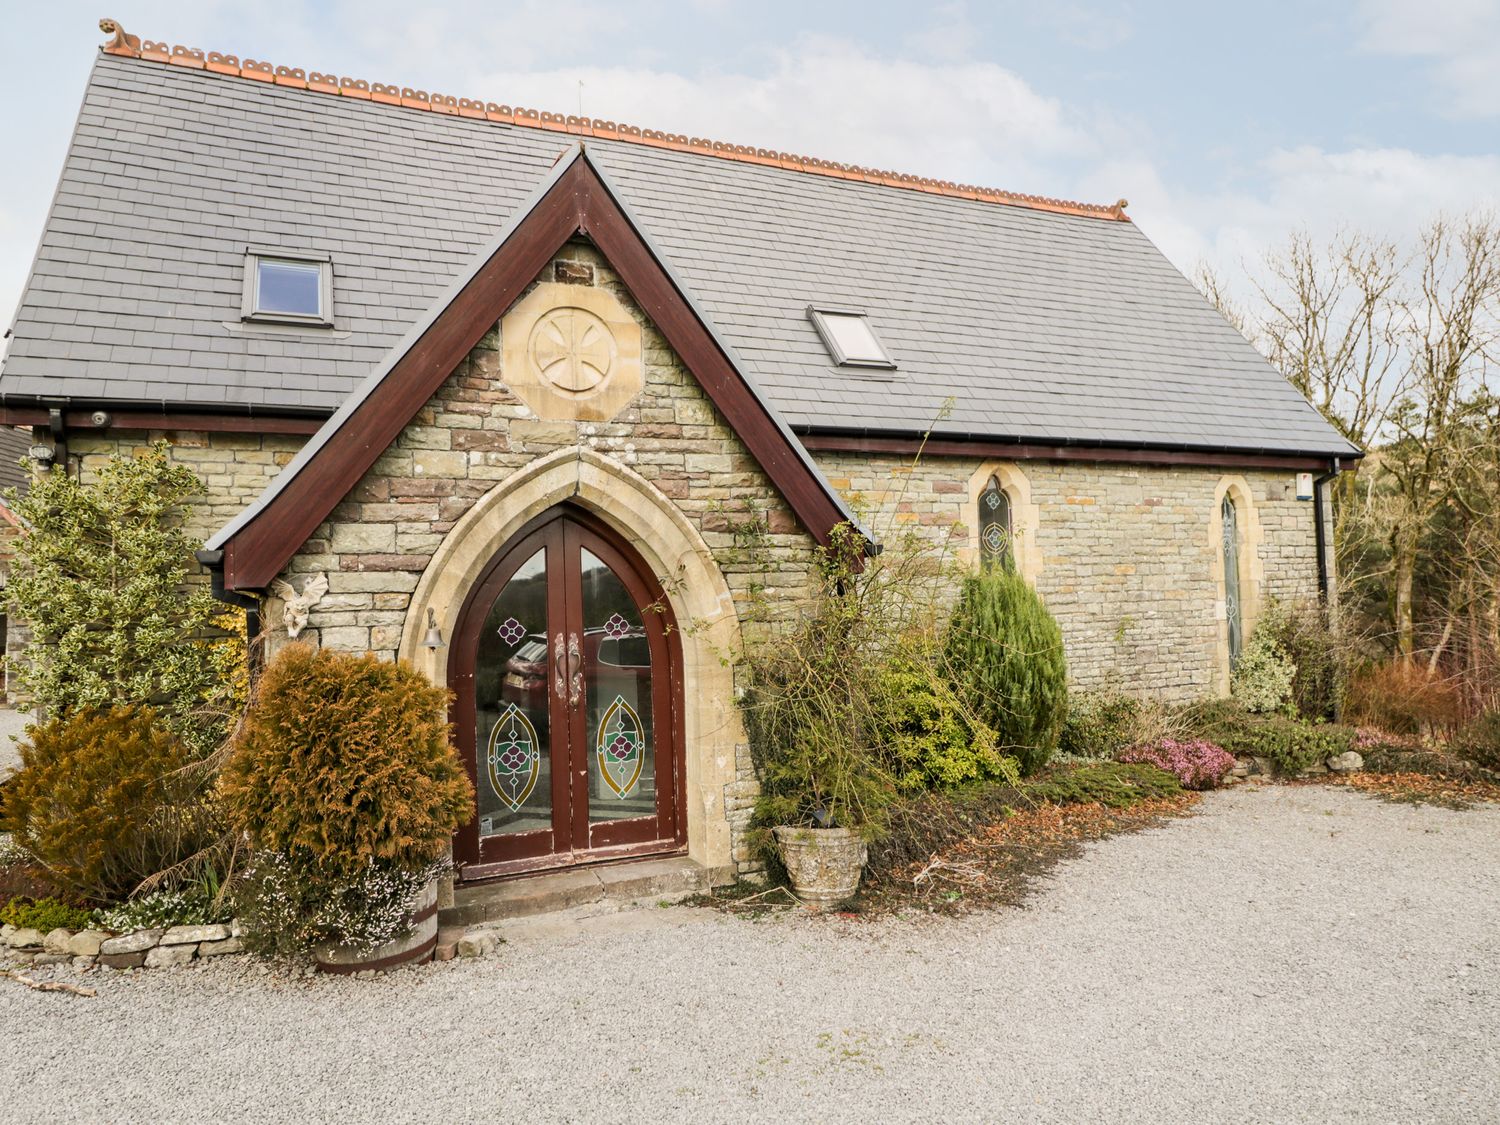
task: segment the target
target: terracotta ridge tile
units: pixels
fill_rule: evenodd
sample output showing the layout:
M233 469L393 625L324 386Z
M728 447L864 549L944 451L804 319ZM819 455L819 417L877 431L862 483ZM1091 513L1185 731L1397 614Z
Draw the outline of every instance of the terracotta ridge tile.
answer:
M99 21L100 30L113 37L101 47L103 53L170 65L388 105L706 155L794 171L978 201L1113 221L1129 221L1124 198L1106 206L965 184L672 133L588 117L542 111L288 67L227 54L142 39L126 33L117 20L105 19Z

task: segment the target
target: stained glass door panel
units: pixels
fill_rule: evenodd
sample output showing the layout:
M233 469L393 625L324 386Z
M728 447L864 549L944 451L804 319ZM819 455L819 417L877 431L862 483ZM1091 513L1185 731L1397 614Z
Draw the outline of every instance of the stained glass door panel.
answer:
M467 600L455 630L449 681L455 692L455 740L468 763L476 790L475 819L456 836L455 847L465 878L482 878L577 863L677 850L685 840L685 818L677 800L682 753L677 718L681 685L669 612L659 586L624 544L586 515L568 512L538 518L493 562Z
M480 838L551 830L553 817L552 782L553 767L551 710L551 645L548 634L548 551L544 546L530 555L511 576L490 609L480 630L475 662L475 727L478 774L476 792Z
M623 582L605 562L587 548L581 549L580 573L587 742L587 793L589 821L596 822L655 816L657 807L656 765L651 648L642 614Z

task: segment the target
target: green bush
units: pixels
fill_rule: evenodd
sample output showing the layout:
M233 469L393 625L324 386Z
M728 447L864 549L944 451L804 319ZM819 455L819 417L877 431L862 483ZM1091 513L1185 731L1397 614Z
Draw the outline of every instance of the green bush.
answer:
M1110 758L1138 740L1137 732L1141 721L1143 708L1140 700L1115 690L1071 693L1059 743L1059 751L1072 756L1094 758Z
M229 819L259 849L277 852L335 878L361 876L370 860L420 867L444 854L453 832L470 818L474 793L448 737L448 694L413 669L366 654L356 656L297 644L284 648L266 668L218 784Z
M1239 757L1253 756L1268 760L1278 774L1291 776L1317 765L1328 757L1342 753L1354 747L1355 732L1352 728L1330 724L1314 724L1290 718L1283 714L1255 715L1232 701L1205 700L1183 709L1183 719L1194 735L1218 745Z
M57 469L37 476L24 497L7 494L24 525L6 592L16 615L29 623L33 637L17 670L21 684L49 718L65 718L79 709L145 705L155 706L161 722L201 753L219 748L243 702L246 685L243 614L214 600L206 583L189 581L194 551L201 544L184 532L192 499L203 494L205 484L190 470L172 462L168 444L161 441L135 456L113 456L93 480L81 480Z
M162 725L151 708L121 707L108 710L81 709L68 717L30 728L30 744L20 744L22 765L7 787L4 820L15 839L56 881L90 899L107 902L123 898L149 878L174 870L189 871L197 859L222 839L222 823L210 794L211 776L186 745Z
M1287 656L1295 669L1291 684L1291 701L1300 717L1314 721L1332 720L1336 714L1338 701L1348 677L1348 648L1329 627L1326 610L1316 603L1298 603L1273 601L1268 604L1256 628L1267 633Z
M1016 763L997 750L997 734L968 710L947 681L932 671L932 661L896 660L880 679L880 732L898 784L902 789L949 788L969 782L999 778L1015 781Z
M942 570L911 543L871 559L862 559L863 538L849 524L836 526L829 544L819 552L819 582L808 601L748 639L736 672L743 689L741 703L761 791L753 820L752 846L775 872L777 863L769 829L779 825L831 825L859 830L869 840L881 835L887 810L904 790L1002 772L1006 760L995 751L995 737L931 658L937 630L935 593Z
M1269 714L1288 710L1297 668L1273 629L1261 624L1254 630L1235 663L1231 678L1231 690L1233 697L1250 712Z
M1180 795L1183 791L1181 783L1171 773L1151 765L1110 762L1097 762L1043 776L1026 784L1024 792L1035 799L1058 805L1100 803L1112 808L1124 808L1143 800Z
M69 905L54 898L45 898L34 901L23 896L13 898L0 908L0 924L6 924L21 928L35 929L45 934L56 928L78 930L88 927L91 913L85 909Z
M1450 750L1459 757L1484 770L1500 773L1500 711L1494 711L1480 717L1463 726L1450 742Z
M118 906L96 910L91 923L101 928L120 933L143 929L184 925L201 925L228 922L234 913L226 897L218 895L211 883L201 882L175 890L157 892L133 898Z
M252 845L252 862L238 883L234 897L249 948L287 953L329 941L368 949L400 933L415 895L447 866L445 854L453 832L471 817L473 789L449 740L446 716L450 695L414 670L370 655L351 655L299 645L285 647L267 667L218 783L229 817Z
M965 580L946 636L945 661L960 693L966 696L982 720L998 734L1000 751L1016 756L1023 773L1032 773L1045 764L1056 748L1066 709L1066 669L1061 632L1054 618L1025 579L1002 568L992 568Z

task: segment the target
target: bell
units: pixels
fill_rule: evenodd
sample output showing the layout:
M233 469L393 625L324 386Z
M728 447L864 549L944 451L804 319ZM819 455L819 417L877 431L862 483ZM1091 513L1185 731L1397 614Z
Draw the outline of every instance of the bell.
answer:
M436 622L434 611L430 606L427 611L428 625L425 637L422 643L427 649L437 649L443 647L444 643L441 632Z

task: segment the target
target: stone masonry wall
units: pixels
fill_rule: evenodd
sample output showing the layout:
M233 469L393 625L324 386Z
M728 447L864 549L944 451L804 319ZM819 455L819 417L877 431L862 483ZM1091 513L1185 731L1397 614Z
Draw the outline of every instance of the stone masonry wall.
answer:
M1259 598L1303 599L1317 596L1317 578L1312 504L1296 499L1294 473L1275 471L1227 472L1212 468L1142 467L1096 463L1010 462L1029 484L1031 503L1037 507L1036 539L1041 560L1034 584L1061 623L1072 680L1084 689L1117 685L1132 692L1180 701L1223 690L1219 669L1224 623L1216 613L1218 564L1214 546L1217 488L1227 476L1246 482L1261 531ZM915 465L907 458L839 453L818 456L829 479L866 517L877 537L891 539L903 527L914 528L934 542L947 542L955 552L974 550L969 506L987 478L982 460L930 457Z
M196 504L188 526L189 534L206 540L256 499L278 472L308 440L305 435L293 435L183 431L114 431L97 434L74 432L69 435L69 468L86 481L94 478L111 455L140 453L157 440L168 441L172 461L192 469L206 483L206 496Z

